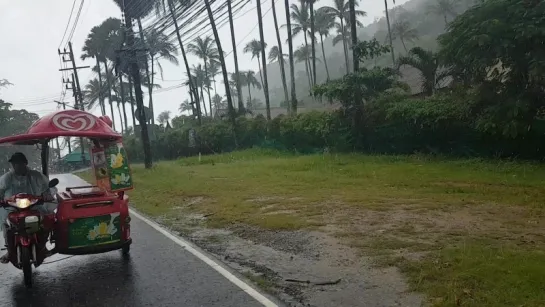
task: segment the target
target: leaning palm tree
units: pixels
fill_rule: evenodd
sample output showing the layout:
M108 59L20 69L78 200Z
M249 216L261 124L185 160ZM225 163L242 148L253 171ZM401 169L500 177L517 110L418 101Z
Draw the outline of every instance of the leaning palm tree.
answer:
M152 168L152 160L151 147L149 138L148 129L145 119L143 100L141 85L141 77L139 71L137 62L133 62L131 65L131 74L135 92L135 98L139 115L141 130L141 135L144 153L144 160L145 168ZM133 19L139 19L144 17L152 11L154 5L154 1L128 0L114 0L124 14L125 16L125 25L127 30L127 40L129 48L134 48L134 33L132 32L133 24Z
M429 14L430 13L443 17L445 24L445 26L448 25L448 17L454 17L457 15L456 12L456 7L459 1L455 0L436 0L436 2L432 4L429 5L427 9Z
M330 14L326 7L322 7L316 11L315 17L316 19L316 32L320 37L321 46L324 63L328 82L330 79L329 70L327 64L326 56L324 46L324 38L328 37L331 29L335 27L334 15Z
M144 80L149 82L149 84L154 84L155 72L155 65L158 68L162 79L163 77L163 69L160 60L163 59L175 65L179 64L177 57L178 52L175 46L166 35L154 29L152 29L144 34L145 40L147 47L151 65L146 65L151 68L151 72ZM154 114L152 94L153 96L153 86L148 86L149 94L149 107L152 113L152 119ZM153 119L151 124L155 123Z
M351 37L352 45L355 46L357 45L357 31L358 21L355 8L356 6L356 0L349 0L349 22L351 30ZM357 52L357 51L354 47L353 52L353 68L354 72L358 72L359 70L359 60Z
M273 46L269 51L268 57L269 63L273 63L273 62L277 61L280 67L280 71L283 72L284 70L283 68L285 64L285 58L287 55L281 53L281 49L277 46ZM285 76L285 74L281 74L285 98L285 102L287 103L289 108L289 99L286 81Z
M236 122L236 116L235 112L231 98L230 91L228 76L224 55L216 25L211 6L210 5L209 0L204 0L204 1L208 15L209 22L212 29L217 46L219 55L219 61L221 65L224 84L228 107L229 118L231 122L232 130L234 139L235 147L238 147L237 133ZM258 10L259 14L258 18L261 22L260 10L260 6L258 3ZM263 42L262 24L261 23L261 37Z
M312 83L311 79L312 79L310 72L310 63L312 56L311 47L309 46L301 45L294 53L294 55L297 60L297 62L303 62L305 63L306 73L308 78L309 86L309 92L313 91L312 90Z
M230 76L230 85L232 90L230 91L232 96L236 96L238 100L242 100L243 98L242 92L239 96L238 91L237 89L236 91L237 84L240 84L241 87L245 86L246 82L245 77L245 73L243 72L239 72L237 77L237 73L231 73ZM241 114L244 110L244 106L242 106L238 105L238 112Z
M282 43L280 35L278 22L276 13L276 9L275 0L271 0L272 4L271 5L272 9L275 28L278 46L272 48L269 54L269 59L270 61L272 49L277 48L277 54L281 56L278 57L279 61L281 76L284 92L285 97L285 101L287 104L288 115L291 111L288 93L286 77L285 70L285 62L283 56Z
M288 48L290 72L291 92L291 109L290 114L297 114L297 100L295 86L295 82L294 59L294 55L292 35L292 30L289 6L289 0L284 0L286 20L287 24L287 36Z
M204 39L201 37L197 37L193 43L188 44L188 52L192 53L201 59L204 63L204 70L205 78L209 80L209 66L213 63L219 61L219 55L218 50L214 41L211 37L205 37ZM210 88L207 88L208 99L209 101L210 111L212 108L212 101L210 92Z
M98 79L94 78L85 85L83 90L84 106L86 110L90 110L94 108L98 102L102 109L102 105L100 105L100 100L104 93L104 88L101 83Z
M181 112L179 113L183 113L189 111L193 111L193 108L189 100L185 99L180 105L178 109Z
M309 4L310 18L310 33L312 38L314 38L315 32L315 14L314 5L318 0L304 0ZM315 39L311 39L312 55L312 59L313 83L315 86L317 81L316 78L316 60Z
M422 92L427 95L431 95L435 92L436 86L447 74L445 73L438 75L438 71L440 67L439 56L431 50L425 50L420 47L415 47L409 50L409 55L398 58L397 66L398 70L401 66L406 65L410 66L416 69L420 72L422 85Z
M300 5L294 4L290 5L291 11L291 15L290 13L292 24L291 22L292 35L296 36L301 33L303 33L304 41L304 46L308 48L308 39L307 35L309 34L310 25L310 21L309 6L306 0L300 0ZM314 81L311 82L314 84Z
M201 64L197 65L197 66L193 65L192 72L192 81L196 83L194 83L194 87L199 90L200 90L200 97L204 97L204 94L205 88L208 92L210 88L210 80L206 75L206 74ZM204 115L208 117L208 111L204 99L202 101L202 106L204 109ZM189 80L187 80L185 85L189 85Z
M342 27L341 23L335 23L336 33L337 34L333 37L332 42L333 46L338 45L336 44L341 43L348 49L350 49L352 45L351 38L351 32L348 26ZM348 59L349 57L348 53L345 54L345 59ZM345 61L345 65L349 65L349 61ZM346 69L347 73L349 70L349 66L347 66Z
M232 7L231 0L227 0L228 13L231 35L231 39L233 56L235 68L235 77L239 77L241 76L238 64L237 44L236 43L234 26L233 21ZM235 82L236 95L238 99L238 106L239 112L243 112L244 108L244 105L242 97L241 89L242 85L240 80L236 79Z
M339 19L338 32L339 33L349 34L350 22L350 11L349 2L346 0L334 0L334 6L325 6L324 9L334 16ZM341 36L342 40L345 58L346 71L349 73L349 55L348 50L351 43L350 36L343 35ZM363 11L359 10L355 10L356 17L362 17L367 14ZM359 7L359 1L355 1L355 7ZM358 27L361 24L358 22Z
M269 93L268 88L268 83L267 68L265 50L266 44L264 38L263 21L262 19L263 15L261 9L261 1L256 1L256 5L258 18L259 32L261 45L264 47L261 50L261 55L263 74L263 89L265 97L267 120L271 120L270 103Z
M221 73L221 68L218 62L211 62L210 65L210 67L208 67L208 71L209 77L213 83L214 93L217 94L216 80L216 76Z
M392 26L392 40L399 39L404 47L406 53L408 52L405 41L413 43L418 38L418 34L416 29L412 27L408 20L398 19L400 20L396 20Z
M258 40L255 39L247 43L243 50L244 53L249 53L252 55L252 59L257 58L260 76L261 83L263 83L262 67L261 60L261 51L267 47L267 44L263 44Z

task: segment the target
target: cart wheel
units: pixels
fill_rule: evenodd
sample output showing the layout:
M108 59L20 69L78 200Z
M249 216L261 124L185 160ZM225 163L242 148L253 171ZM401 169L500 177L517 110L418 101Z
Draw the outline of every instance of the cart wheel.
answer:
M30 248L26 247L23 247L22 250L21 260L22 262L22 268L24 276L24 283L27 288L31 288L32 286L32 272L31 259L31 255Z
M130 252L130 245L127 245L123 247L122 250L122 255L126 257L129 256Z

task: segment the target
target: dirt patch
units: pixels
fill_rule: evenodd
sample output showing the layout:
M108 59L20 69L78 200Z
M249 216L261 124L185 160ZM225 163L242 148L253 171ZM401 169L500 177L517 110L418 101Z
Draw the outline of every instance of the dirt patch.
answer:
M316 231L267 231L254 227L237 225L227 229L210 229L205 227L203 221L204 217L187 216L182 219L161 219L161 222L168 224L188 238L246 276L262 289L276 296L290 306L298 307L307 306L321 307L330 306L357 307L364 306L421 306L422 298L418 295L408 292L406 284L397 269L393 267L378 268L369 258L361 256L357 250L342 244L340 240L328 234Z

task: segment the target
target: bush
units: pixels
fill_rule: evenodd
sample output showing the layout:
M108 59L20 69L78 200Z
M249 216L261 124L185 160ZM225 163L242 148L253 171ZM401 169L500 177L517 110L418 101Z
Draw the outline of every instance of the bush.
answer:
M346 114L344 110L329 112L310 112L289 117L281 115L268 122L261 115L254 118L239 117L237 121L238 149L245 149L255 147L303 153L321 152L325 149L338 152L355 151L389 154L411 154L415 153L442 154L462 156L503 157L514 157L534 159L541 159L541 153L545 148L541 130L536 128L514 138L480 129L479 114L474 114L472 95L463 93L441 94L426 98L412 98L400 93L391 93L383 95L364 105L361 118L357 119L358 125L354 127L354 114ZM229 152L236 149L231 126L226 120L216 120L195 128L197 135L197 143L195 148L189 147L189 130L192 125L186 125L159 133L157 139L152 142L152 152L154 159L170 159L201 154ZM140 140L133 136L125 137L125 144L132 161L143 161L143 156Z

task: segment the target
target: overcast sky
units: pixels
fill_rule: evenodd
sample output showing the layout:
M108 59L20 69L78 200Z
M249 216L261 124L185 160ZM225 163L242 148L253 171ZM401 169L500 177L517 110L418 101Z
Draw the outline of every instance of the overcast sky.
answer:
M74 0L20 0L14 1L0 0L0 39L2 47L0 51L0 79L6 78L15 85L0 91L0 98L13 104L17 108L24 108L41 116L56 110L57 104L53 101L60 98L62 85L61 81L60 62L57 52L67 25ZM93 59L83 62L80 59L82 45L90 29L109 17L121 18L120 9L110 0L75 0L75 11L68 30L70 34L80 2L84 1L80 16L73 35L72 41L78 65L94 65ZM168 89L180 84L185 77L184 68L164 63L164 81L155 79L164 89L154 95L155 115L165 110L172 111L173 116L179 113L178 106L184 99L189 98L185 88ZM252 61L250 56L242 53L245 43L250 40L259 37L255 0L249 3L235 17L235 33L238 46L239 65L241 70L258 70L256 61ZM269 46L276 45L273 19L270 11L272 0L262 0L262 9L264 16L264 34ZM383 1L371 0L360 0L360 9L367 12L368 16L362 20L365 25L383 15ZM218 30L225 53L231 51L230 30L227 24ZM276 6L279 23L285 24L284 1L276 0ZM92 76L90 69L82 69L79 74L82 88ZM233 55L226 58L228 71L234 71ZM153 27L154 17L145 18L144 27ZM332 5L333 0L322 0L315 6ZM73 103L71 91L68 91L64 101ZM199 63L199 59L190 56L190 65ZM297 46L303 42L301 37L293 43ZM284 41L287 37L285 30L280 33ZM408 0L397 0L397 6ZM292 0L289 2L298 3L298 0ZM100 110L93 110L97 115ZM147 105L147 95L144 101Z

